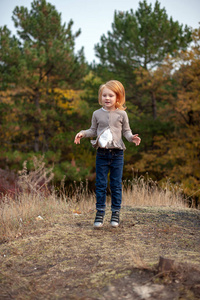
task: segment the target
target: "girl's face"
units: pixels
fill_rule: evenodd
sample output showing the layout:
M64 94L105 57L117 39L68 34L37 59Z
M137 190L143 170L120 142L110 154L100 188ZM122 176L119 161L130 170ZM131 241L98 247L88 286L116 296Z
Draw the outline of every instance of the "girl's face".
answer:
M117 109L116 108L117 97L115 93L111 90L105 87L103 90L102 94L102 98L101 100L103 108L110 111L113 110Z

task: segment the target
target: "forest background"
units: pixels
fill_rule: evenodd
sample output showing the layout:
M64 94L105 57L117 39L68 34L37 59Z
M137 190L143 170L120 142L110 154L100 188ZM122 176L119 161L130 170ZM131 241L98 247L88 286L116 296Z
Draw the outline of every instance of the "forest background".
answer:
M18 33L14 37L6 26L0 28L0 165L1 171L0 192L14 191L17 172L22 169L23 163L27 161L28 170L33 169L33 157L43 156L47 166L53 167L55 186L65 179L66 185L72 182L88 181L90 187L94 189L95 171L95 151L88 140L82 140L79 146L73 144L74 136L79 130L89 128L93 111L99 108L97 97L99 85L110 79L120 80L125 85L127 111L133 133L138 133L143 141L138 148L125 141L127 149L125 153L124 179L130 179L134 176L148 175L160 185L169 179L174 185L180 185L184 193L191 202L194 198L198 204L200 193L199 189L200 173L199 161L200 153L200 28L193 29L169 18L165 9L156 1L154 7L145 1L140 2L137 11L115 12L111 30L104 34L95 46L95 52L100 62L89 65L86 61L83 48L75 54L75 42L81 31L72 34L73 22L61 24L61 15L52 4L44 0L33 0L30 11L25 7L16 7L13 12L13 21Z

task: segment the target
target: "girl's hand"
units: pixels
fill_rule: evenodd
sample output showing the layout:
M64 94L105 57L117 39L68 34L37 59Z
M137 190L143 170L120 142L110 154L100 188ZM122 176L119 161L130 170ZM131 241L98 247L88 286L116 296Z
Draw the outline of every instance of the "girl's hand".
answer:
M140 143L141 141L141 138L137 135L139 134L136 134L132 136L132 142L134 142L137 147Z
M83 134L81 133L77 133L79 134L76 134L74 141L75 144L80 144L80 140L83 136Z

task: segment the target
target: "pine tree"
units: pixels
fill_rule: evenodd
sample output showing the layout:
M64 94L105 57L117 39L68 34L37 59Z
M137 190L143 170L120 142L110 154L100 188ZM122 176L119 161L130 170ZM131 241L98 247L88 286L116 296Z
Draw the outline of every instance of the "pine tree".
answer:
M160 7L160 3L156 0L154 8L152 10L152 4L148 4L146 0L142 2L139 2L139 9L135 12L132 10L126 12L118 11L120 12L115 11L114 17L114 21L112 25L112 31L108 31L107 36L105 34L101 37L101 41L95 46L96 56L100 59L100 63L97 67L98 74L100 74L107 79L110 77L114 77L122 81L125 85L127 92L127 99L133 99L135 104L140 108L142 107L140 91L136 85L136 77L134 71L141 67L146 70L150 70L160 65L167 54L173 55L174 51L177 50L186 49L191 40L191 29L186 26L180 25L178 21L173 21L172 17L169 18L165 9ZM155 120L156 118L156 100L151 93L150 95L152 110L152 114Z
M12 18L17 29L17 33L19 37L11 36L11 32L5 26L0 29L0 70L1 90L14 88L19 90L12 100L12 107L18 106L18 116L16 121L22 130L19 134L16 140L11 142L27 145L26 151L34 150L35 152L48 150L50 140L56 133L57 128L64 122L63 117L63 110L57 106L55 88L80 88L80 83L83 77L86 73L86 65L82 48L76 55L74 50L76 37L80 36L80 30L73 34L72 29L73 22L71 19L67 26L61 23L61 15L54 6L44 0L33 0L30 11L25 7L15 7ZM65 99L62 101L72 101L72 99Z

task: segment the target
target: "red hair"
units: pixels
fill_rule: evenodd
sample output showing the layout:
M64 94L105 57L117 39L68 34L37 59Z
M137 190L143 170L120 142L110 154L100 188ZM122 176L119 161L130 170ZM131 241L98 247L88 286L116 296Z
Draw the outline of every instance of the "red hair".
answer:
M117 101L115 107L121 110L125 110L127 108L124 106L125 102L125 91L124 87L121 82L120 82L116 80L111 80L100 86L98 94L98 100L100 105L102 105L102 102L101 102L103 90L105 87L113 91L116 95Z

